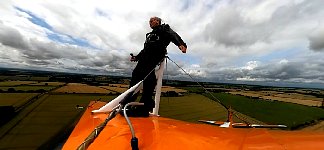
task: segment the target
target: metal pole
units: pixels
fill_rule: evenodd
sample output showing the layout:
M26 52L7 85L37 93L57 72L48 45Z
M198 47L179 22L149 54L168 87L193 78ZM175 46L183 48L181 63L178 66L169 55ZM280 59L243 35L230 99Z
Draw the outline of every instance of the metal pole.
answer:
M164 69L166 63L166 59L164 59L156 73L157 79L156 91L155 96L155 108L153 110L153 115L159 116L158 115L159 109L160 99L161 93L162 81Z

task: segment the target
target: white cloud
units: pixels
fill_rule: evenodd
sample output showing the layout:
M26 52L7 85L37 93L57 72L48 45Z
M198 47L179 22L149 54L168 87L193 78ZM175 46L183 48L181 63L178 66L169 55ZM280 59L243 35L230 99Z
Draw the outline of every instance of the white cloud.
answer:
M285 1L275 0L262 1L256 0L247 1L243 0L232 1L220 0L206 0L196 1L190 0L156 1L144 0L134 1L130 0L82 1L73 0L45 1L32 0L27 3L20 1L0 1L0 59L2 66L22 67L31 66L42 68L58 69L63 68L67 71L83 72L84 70L109 74L119 72L124 75L130 75L131 71L135 64L129 62L129 53L137 53L142 49L145 38L145 34L151 30L148 25L148 19L155 15L159 16L183 37L188 46L188 54L182 54L172 43L168 48L168 52L171 58L176 57L178 62L185 62L180 65L194 76L212 80L286 81L295 82L315 82L320 83L324 82L322 66L323 62L319 56L323 54L323 42L324 37L322 25L324 16L323 1L319 0L306 1L302 0L289 0ZM174 77L185 77L177 67L170 65L168 73ZM83 41L86 46L77 45L75 41ZM38 24L34 21L43 21L44 25ZM8 55L6 51L11 51L13 55ZM39 20L33 20L36 16ZM53 37L49 38L50 33Z
M280 60L279 63L280 64L287 64L289 61L286 59L282 59L284 60Z
M252 70L258 66L257 61L250 61L246 64L247 65L241 68L243 69Z

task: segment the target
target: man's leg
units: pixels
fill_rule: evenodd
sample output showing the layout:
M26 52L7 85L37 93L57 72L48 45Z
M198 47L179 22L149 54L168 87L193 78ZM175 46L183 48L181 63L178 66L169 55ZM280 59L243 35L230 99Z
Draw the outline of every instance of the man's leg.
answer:
M132 108L129 112L129 116L138 117L145 117L149 116L149 111L152 111L155 106L155 102L152 98L157 81L156 80L155 71L151 71L156 67L151 65L155 63L153 63L149 61L145 61L141 62L139 60L139 62L134 70L132 74L132 79L130 85L132 86L136 84L140 81L144 79L146 77L143 84L143 91L142 96L140 100L141 103L144 103L144 106L137 106ZM131 99L131 101L135 101L137 96L138 95L134 95Z
M146 79L144 82L143 89L142 98L141 96L140 102L144 103L144 107L149 111L152 111L155 106L155 103L153 99L152 98L157 81L156 80L155 72L152 72Z
M135 85L142 80L143 80L144 77L142 76L144 76L142 72L141 67L138 63L137 65L133 71L132 74L132 76L129 87L130 88ZM127 103L136 101L137 97L138 97L138 93L135 93L134 95L130 97L126 100L124 101L123 105L126 105Z
M152 80L152 78L155 78L155 72L153 72L144 80L143 87L143 91L142 96L140 102L145 104L143 105L145 106L138 106L130 107L128 111L127 109L127 115L130 117L147 117L149 116L149 112L154 106L155 105L153 100L152 99L152 94L154 91L155 84L151 91L151 89L148 87L151 87L152 82L155 82L156 85L156 79ZM135 84L144 79L144 74L140 72L140 76L143 78L137 78L138 77L138 73L137 75L135 69L132 75L131 86L135 85ZM136 100L138 94L136 94L128 100L127 103ZM138 82L134 82L137 80L135 79L139 79ZM146 77L146 74L145 75Z

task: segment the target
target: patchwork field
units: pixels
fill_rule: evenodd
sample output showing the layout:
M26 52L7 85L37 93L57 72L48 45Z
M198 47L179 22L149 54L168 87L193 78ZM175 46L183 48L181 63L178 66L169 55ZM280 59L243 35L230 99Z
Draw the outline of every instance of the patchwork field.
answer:
M26 149L24 150L33 149L50 149L54 147L58 142L67 136L73 128L74 122L78 120L79 116L83 113L83 109L77 109L76 105L87 107L89 101L101 99L103 101L109 101L115 97L109 96L95 96L79 95L73 94L71 95L45 95L29 106L20 113L13 119L5 125L0 128L0 149Z
M185 121L196 122L199 120L203 119L208 120L217 120L226 121L227 117L227 111L220 105L219 104L212 101L206 97L201 95L195 94L193 94L189 96L173 97L172 98L164 97L161 98L159 114L164 117L167 117Z
M301 94L295 93L286 93L274 91L233 91L228 93L231 93L229 94L240 95L254 98L258 98L266 100L275 100L280 101L293 103L300 104L308 106L315 106L319 107L323 105L322 104L323 98L318 98L314 96Z
M0 149L47 149L51 148L59 142L63 142L62 139L66 138L73 128L74 123L78 120L84 109L77 109L77 105L80 108L86 108L89 102L94 100L109 101L117 96L99 96L104 94L111 93L123 92L128 89L128 85L122 84L109 84L109 86L90 86L85 84L75 83L66 84L59 82L4 82L2 88L13 87L29 90L33 87L43 88L63 86L53 91L46 93L30 104L9 122L0 128ZM239 116L244 118L251 123L284 124L288 126L288 129L296 129L304 125L310 124L324 118L324 109L323 109L278 101L264 100L253 98L263 96L251 92L243 96L239 96L240 93L234 93L230 94L224 93L213 93L221 102L227 106L232 106L232 108L239 112ZM180 93L188 93L183 96L175 97L161 97L160 112L160 116L191 122L197 122L197 120L210 120L227 121L227 110L220 104L212 100L214 98L209 95L204 95L189 93L195 91L203 94L204 92L194 87L185 89L180 89L168 86L162 87L162 92L173 91ZM32 97L37 95L37 93L0 93L0 104L18 106L24 103ZM310 100L313 101L320 101L310 96L292 94L288 95L279 95L285 93L279 93L272 91L264 91L264 96L275 95L282 98L298 99L304 101ZM322 129L323 124L322 122L316 127L311 128L308 130L315 130ZM243 122L237 118L234 117L234 122Z
M191 94L185 96L168 98L170 97L163 97L161 98L159 114L164 117L172 118L180 120L198 123L197 121L200 120L205 120L226 121L227 119L227 111L223 106L218 103L217 103L202 95L196 94ZM259 123L261 122L257 120L247 116L243 116L245 117L252 123ZM234 117L234 121L238 122L240 121L241 122L238 118Z
M308 125L315 121L324 119L324 109L313 107L305 106L297 104L283 102L277 101L267 101L255 99L251 99L244 96L241 96L223 93L213 93L219 100L227 106L232 106L236 110L244 114L254 118L268 124L283 124L288 126L288 129L296 129L305 125ZM206 96L212 98L211 96L206 94Z
M32 91L43 90L48 91L53 89L57 87L53 86L19 86L11 87L7 86L9 87L0 87L1 90L4 91L8 91L10 89L14 89L16 91Z
M25 103L30 99L35 96L39 94L36 93L0 93L0 106L9 106L18 107Z
M105 89L100 87L94 86L90 86L85 84L77 83L71 83L67 84L67 85L57 89L52 92L63 93L97 93L104 94L108 93L113 92L113 91Z
M39 86L46 86L44 85L49 86L61 86L66 84L67 83L59 82L39 82L35 83L29 84L34 86L36 85Z
M116 93L122 93L126 91L128 89L129 85L121 84L110 84L107 86L100 86L100 87L113 92Z
M39 82L33 81L2 81L4 82L0 82L0 87L3 86L12 86L25 85L34 84Z
M38 93L46 91L49 91L60 86L62 86L66 83L60 82L45 82L27 81L3 81L5 82L0 82L0 90L3 92L11 92L9 93L16 92L14 93L21 92Z
M172 91L179 93L185 93L189 91L183 89L177 88L170 86L162 86L161 91L161 92L165 92Z
M110 84L107 86L99 86L108 90L114 91L118 93L122 93L126 91L129 87L129 85L123 84ZM182 89L169 86L162 86L161 91L161 92L165 92L172 91L179 93L185 93L188 91L183 89Z
M0 129L1 133L3 133L0 142L0 149L15 148L24 147L24 149L38 149L36 148L46 149L57 143L62 137L67 136L63 133L69 134L69 132L73 126L73 122L77 121L79 116L83 113L83 109L77 109L76 106L87 107L89 101L101 99L103 101L111 101L115 96L92 96L72 94L52 95L46 94L22 112L13 120ZM195 94L185 96L168 98L164 97L161 99L160 110L160 116L167 117L186 121L195 122L200 119L211 120L217 120L226 121L227 111L220 105L201 95Z
M31 76L29 80L36 81L48 81L49 79L49 77L36 77L32 76L32 78Z

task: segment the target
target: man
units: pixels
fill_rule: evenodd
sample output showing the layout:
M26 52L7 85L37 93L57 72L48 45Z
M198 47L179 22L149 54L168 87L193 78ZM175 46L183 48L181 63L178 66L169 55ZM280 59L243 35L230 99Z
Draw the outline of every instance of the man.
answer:
M130 88L145 78L143 85L143 91L142 96L140 100L141 103L144 103L144 106L140 106L134 107L130 111L128 115L131 116L149 116L149 112L155 107L154 99L153 101L152 96L157 82L156 80L155 71L151 71L164 59L167 52L167 49L166 49L170 42L172 42L184 53L186 53L187 47L186 43L184 43L180 36L170 28L169 24L161 24L161 19L158 17L151 17L149 23L150 27L154 30L146 34L146 40L144 44L144 47L137 56L132 56L130 61L138 61L137 65L133 71L130 86ZM133 96L130 101L135 101L137 96Z

